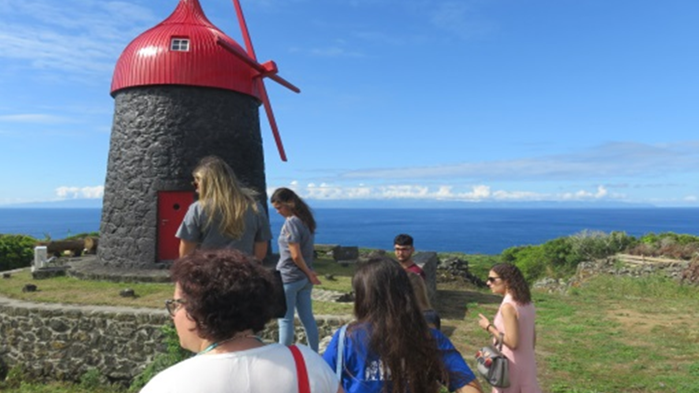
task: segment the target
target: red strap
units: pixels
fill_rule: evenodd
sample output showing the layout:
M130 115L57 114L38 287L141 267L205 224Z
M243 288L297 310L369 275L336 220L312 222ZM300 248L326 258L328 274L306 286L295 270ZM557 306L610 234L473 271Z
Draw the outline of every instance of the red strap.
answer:
M289 348L293 356L296 365L298 385L298 389L299 393L310 393L310 388L307 371L304 359L299 349L295 345L291 345Z

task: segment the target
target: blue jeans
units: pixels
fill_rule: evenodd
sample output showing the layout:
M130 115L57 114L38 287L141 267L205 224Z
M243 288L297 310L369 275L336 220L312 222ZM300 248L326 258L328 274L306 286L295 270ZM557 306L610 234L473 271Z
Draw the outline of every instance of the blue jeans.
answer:
M291 345L294 337L294 312L298 309L298 314L305 331L309 347L318 353L319 345L318 330L316 322L312 312L311 292L314 285L307 278L291 283L283 283L286 300L287 312L283 319L278 319L279 333L279 343L283 345Z

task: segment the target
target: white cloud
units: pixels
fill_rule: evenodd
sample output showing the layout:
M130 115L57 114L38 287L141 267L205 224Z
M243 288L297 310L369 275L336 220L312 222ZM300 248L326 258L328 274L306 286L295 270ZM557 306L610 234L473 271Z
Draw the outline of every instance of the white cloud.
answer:
M585 190L580 190L576 192L572 193L565 193L561 195L564 200L586 200L601 199L605 197L608 193L604 186L598 186L597 192L589 192Z
M56 189L56 194L59 199L98 199L103 197L104 186L70 187L72 186L61 186Z
M435 8L431 12L430 21L435 27L451 33L462 39L470 39L490 34L497 29L496 24L479 13L474 5L477 2L461 0L459 1L448 1L437 3Z
M493 202L542 201L580 201L603 200L618 200L625 199L624 195L616 194L610 194L606 188L600 185L593 191L583 189L571 192L551 193L542 193L519 190L492 190L490 186L484 185L477 185L458 189L454 186L448 185L428 186L412 184L372 186L362 185L356 186L335 185L327 183L316 184L311 182L304 187L298 184L295 180L290 187L301 196L306 199L325 200L389 200L393 199L412 200L428 200L478 202L489 201ZM268 193L273 192L274 188L269 188Z
M354 179L364 181L371 179L403 179L407 180L448 178L453 179L468 179L474 181L528 181L532 180L555 181L564 181L592 179L597 180L608 180L615 177L637 177L662 176L668 173L699 173L699 141L684 141L679 143L653 145L631 142L610 143L570 154L496 161L468 162L458 164L421 167L385 168L381 169L349 171L338 175L343 179Z
M68 71L72 73L109 76L113 69L115 60L130 40L157 22L151 11L143 7L126 2L89 2L74 0L59 1L19 1L5 4L0 19L0 58L19 61L35 69Z
M693 195L688 195L690 196L686 196L682 199L686 202L695 202L699 201L699 199L698 197Z
M335 47L317 48L309 49L309 53L314 56L323 57L331 57L335 58L342 57L349 57L353 58L364 57L363 53L353 50L348 50L340 47L334 46Z
M0 115L0 122L28 123L51 124L65 123L69 123L74 121L70 119L65 117L46 114L16 114L14 115Z

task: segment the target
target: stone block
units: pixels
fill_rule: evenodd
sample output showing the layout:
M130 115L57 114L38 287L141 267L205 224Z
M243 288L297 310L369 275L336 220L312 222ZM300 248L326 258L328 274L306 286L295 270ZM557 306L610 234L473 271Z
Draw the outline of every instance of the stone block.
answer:
M359 251L358 247L354 246L335 246L332 251L332 255L333 259L337 262L356 262L359 257Z
M436 252L429 251L427 252L422 252L416 253L413 257L413 261L419 266L420 266L426 275L425 282L427 289L430 302L434 305L437 300L436 271L439 263L439 259Z
M44 279L62 276L66 276L66 270L70 267L66 266L58 266L54 267L48 267L32 270L32 275L33 279Z

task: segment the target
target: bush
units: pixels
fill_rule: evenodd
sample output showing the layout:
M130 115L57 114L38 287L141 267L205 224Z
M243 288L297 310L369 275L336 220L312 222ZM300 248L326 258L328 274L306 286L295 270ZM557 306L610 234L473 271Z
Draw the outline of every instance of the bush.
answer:
M631 245L626 252L636 255L642 255L656 257L665 257L689 260L699 252L699 237L687 234L678 234L671 232L660 233L662 234L649 233L641 237L638 244Z
M503 251L502 256L502 261L508 263L513 263L521 270L525 278L529 283L545 274L547 265L544 256L543 246L539 245L537 246L520 246L509 248Z
M80 377L79 386L84 389L89 391L96 390L104 386L108 386L109 382L105 376L103 376L99 370L95 368L90 368Z
M513 263L521 270L528 282L531 282L546 275L553 277L565 277L574 273L579 263L583 261L603 258L618 253L637 242L635 238L627 235L623 232L612 232L608 234L596 231L584 231L572 236L557 238L535 246L522 246L506 249L501 256L504 262Z
M37 241L37 240L29 236L21 235L0 235L0 271L10 270L30 266L33 259L33 249Z
M626 232L612 232L609 234L599 231L588 231L586 230L569 237L572 247L572 252L581 260L591 260L603 258L613 255L620 252L637 243L637 241L634 237L626 235Z

